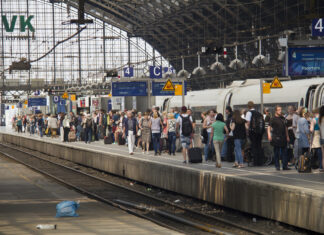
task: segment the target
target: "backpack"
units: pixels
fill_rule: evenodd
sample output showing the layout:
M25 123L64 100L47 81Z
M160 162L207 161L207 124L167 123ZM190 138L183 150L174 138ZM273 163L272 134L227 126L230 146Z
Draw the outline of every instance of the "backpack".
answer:
M190 116L184 117L182 115L180 116L182 119L182 135L188 137L192 134L193 130L192 128L192 124L190 118Z
M249 131L253 133L254 134L263 135L263 134L265 130L265 123L262 114L256 111L250 111L252 114L250 125Z
M90 118L89 117L86 121L86 127L91 128L92 126L92 119Z

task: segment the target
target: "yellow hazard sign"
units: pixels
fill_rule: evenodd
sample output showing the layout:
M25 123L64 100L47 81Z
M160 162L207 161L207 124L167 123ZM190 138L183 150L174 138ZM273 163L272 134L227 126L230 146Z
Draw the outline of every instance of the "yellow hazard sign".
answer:
M270 94L271 93L271 89L270 88L271 84L269 83L263 83L263 93L266 94Z
M175 96L181 96L182 94L182 85L175 85Z
M70 100L72 101L76 101L76 95L72 94L71 96L70 94Z
M272 82L270 86L272 88L283 88L283 87L278 77L276 76Z
M174 86L170 79L168 79L164 86L162 90L165 91L175 91L175 87Z
M69 96L67 92L65 92L62 96L63 99L68 99L69 97Z

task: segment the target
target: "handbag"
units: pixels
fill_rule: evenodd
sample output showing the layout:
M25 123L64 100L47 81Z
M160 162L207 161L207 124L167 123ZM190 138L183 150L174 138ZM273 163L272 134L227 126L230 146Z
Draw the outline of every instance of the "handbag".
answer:
M142 132L141 134L141 129L138 129L137 134L137 136L141 136Z

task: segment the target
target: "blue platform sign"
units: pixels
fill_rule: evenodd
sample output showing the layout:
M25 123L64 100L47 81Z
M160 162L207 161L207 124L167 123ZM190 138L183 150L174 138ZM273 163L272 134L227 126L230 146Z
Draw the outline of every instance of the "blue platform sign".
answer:
M289 48L288 51L288 72L289 76L324 76L324 47L312 47L310 48Z
M175 69L172 67L163 67L163 73L171 72L169 73L175 73Z
M60 101L60 96L53 96L53 102L55 103L59 103Z
M154 79L161 78L162 78L162 67L160 66L150 66L149 69L150 74L150 78Z
M321 18L317 19L313 19L312 22L312 36L324 36L324 18Z
M29 98L28 101L28 107L44 106L48 105L47 104L47 99L45 98Z
M134 68L132 67L125 67L127 68L123 68L124 77L133 77L134 75Z
M165 84L165 82L152 82L152 96L174 96L174 91L164 91L162 90ZM182 82L171 82L175 85L182 85ZM187 95L187 82L185 82L185 95Z
M145 82L113 82L112 85L112 96L147 96L147 83Z

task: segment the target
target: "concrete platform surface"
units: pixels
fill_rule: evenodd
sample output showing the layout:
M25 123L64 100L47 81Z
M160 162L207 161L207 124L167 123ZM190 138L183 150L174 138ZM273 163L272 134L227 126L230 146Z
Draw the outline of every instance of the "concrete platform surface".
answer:
M85 234L89 235L94 234L101 234L105 235L110 234L178 234L178 233L159 226L153 223L129 214L118 209L88 198L62 186L20 164L8 160L0 157L0 234L10 234L14 235L33 234L60 234L69 235L76 234L80 235ZM56 210L56 204L65 200L69 200L80 201L80 207L78 211L79 217L69 218L55 218ZM37 224L57 224L57 230L36 230Z
M314 231L324 233L324 174L317 171L310 174L300 174L293 169L289 171L276 171L274 166L258 167L232 168L232 163L224 162L222 169L216 169L214 163L209 162L200 164L183 164L181 153L170 157L167 153L156 157L151 153L147 155L138 150L131 157L128 153L128 149L124 146L112 145L104 145L102 141L86 144L82 142L64 143L57 139L21 134L14 132L10 129L0 128L0 141L11 143L65 159L88 166L155 186L161 188L231 208L289 224Z

